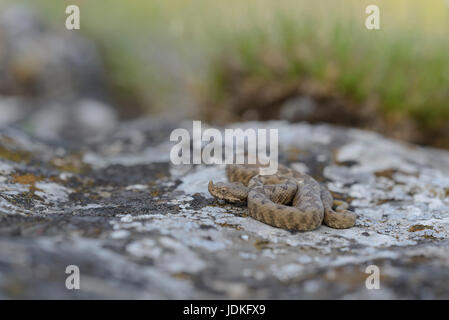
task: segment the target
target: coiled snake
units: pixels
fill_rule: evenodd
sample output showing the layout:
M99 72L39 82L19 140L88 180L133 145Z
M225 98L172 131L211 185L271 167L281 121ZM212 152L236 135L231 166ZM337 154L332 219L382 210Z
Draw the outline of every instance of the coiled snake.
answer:
M259 165L239 165L234 164L226 166L226 173L230 183L219 182L215 184L210 180L208 187L209 192L216 198L232 202L247 202L249 216L272 226L289 230L307 231L316 229L323 223L332 228L341 229L353 227L356 220L356 213L347 210L348 204L342 201L334 200L330 192L310 176L280 165L276 174L272 175L259 175Z

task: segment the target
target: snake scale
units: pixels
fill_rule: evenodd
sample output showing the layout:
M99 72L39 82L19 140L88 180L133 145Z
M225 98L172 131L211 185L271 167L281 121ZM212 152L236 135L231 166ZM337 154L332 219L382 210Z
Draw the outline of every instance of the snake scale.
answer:
M229 183L217 182L218 183L209 182L208 191L216 198L234 203L241 202L247 202L249 216L272 226L289 230L308 231L316 229L323 223L332 228L341 229L353 227L356 220L356 214L348 210L348 204L342 201L334 200L330 192L310 176L284 166L279 165L277 173L273 175L259 175L259 165L243 165L233 164L226 167L226 173Z

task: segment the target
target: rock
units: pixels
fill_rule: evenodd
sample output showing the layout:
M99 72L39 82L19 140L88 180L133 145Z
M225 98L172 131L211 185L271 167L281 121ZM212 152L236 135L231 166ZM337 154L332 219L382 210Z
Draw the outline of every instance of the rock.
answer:
M272 127L279 129L280 162L303 169L326 185L337 198L347 200L359 217L354 228L338 231L324 226L312 232L291 232L271 227L246 216L246 207L219 203L207 193L207 182L225 180L224 167L203 165L176 167L169 163L170 132L177 127L191 128L191 122L178 123L160 119L141 119L137 121L121 123L113 133L79 148L67 147L63 140L50 144L10 127L0 130L0 298L168 298L172 299L207 298L283 298L287 299L316 298L366 299L449 298L449 152L400 143L370 132L335 127L328 125L290 124L282 121L234 124L242 129ZM66 290L65 285L67 265L78 265L81 275L81 290ZM368 290L365 284L372 264L380 270L380 289Z
M17 97L5 96L0 96L0 127L6 126L14 123L25 118L27 114L27 109L21 98Z
M98 139L114 130L117 123L117 112L108 102L102 59L95 45L89 40L74 32L61 32L48 26L34 10L24 5L12 5L6 7L0 14L0 127L14 125L25 129L34 136L54 142L62 138L76 144L81 144Z
M13 5L3 8L0 16L0 46L2 50L0 57L0 94L34 96L57 99L73 99L80 96L101 99L105 99L105 80L102 62L97 49L92 42L74 32L60 32L58 28L53 29L44 23L39 15L30 7L23 5Z
M115 128L117 124L117 114L115 110L108 105L92 99L82 99L74 101L72 104L61 105L57 103L48 105L40 109L33 114L29 121L32 133L36 136L44 139L55 140L62 138L69 140L80 141L84 142L93 141L111 133Z
M301 120L306 119L316 112L317 106L315 101L309 97L305 96L301 96L297 97L294 97L286 101L283 105L280 110L280 119L285 120L292 121L292 122Z

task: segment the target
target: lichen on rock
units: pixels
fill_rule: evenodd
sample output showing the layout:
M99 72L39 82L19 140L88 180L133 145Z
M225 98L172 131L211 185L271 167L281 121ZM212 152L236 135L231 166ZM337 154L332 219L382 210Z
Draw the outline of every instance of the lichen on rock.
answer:
M274 127L279 130L280 161L317 177L335 194L348 201L359 217L354 228L338 231L324 226L310 232L292 232L271 227L247 216L245 207L222 203L209 195L207 187L208 180L225 181L224 167L200 165L173 166L168 159L170 131L180 125L153 118L121 123L115 134L85 145L79 151L61 144L55 146L11 128L0 131L1 153L15 155L0 158L0 298L7 298L234 298L440 298L449 297L448 247L449 223L449 152L403 144L373 133L324 125L292 124L280 121L234 124L239 128ZM64 288L66 265L78 265L82 275L81 290L71 291ZM365 285L368 265L379 266L381 290L368 290Z

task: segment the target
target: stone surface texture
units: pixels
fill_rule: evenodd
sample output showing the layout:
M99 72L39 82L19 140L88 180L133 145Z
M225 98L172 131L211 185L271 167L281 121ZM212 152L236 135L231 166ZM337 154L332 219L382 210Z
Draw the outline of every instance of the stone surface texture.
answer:
M246 208L220 202L210 196L207 190L208 180L225 181L224 166L189 165L175 166L170 163L170 132L176 128L192 129L192 121L177 122L156 118L145 118L137 121L119 123L111 135L90 143L71 145L64 141L48 142L31 136L16 128L6 127L0 130L0 298L56 298L207 299L211 298L238 299L289 299L322 298L340 299L449 298L449 153L390 140L374 133L325 125L291 124L282 121L236 123L235 128L277 128L279 132L279 161L295 169L307 172L329 188L336 198L347 200L359 217L354 228L343 230L331 229L325 226L310 232L292 232L271 227L246 216ZM67 265L77 265L81 273L81 290L68 290L65 286ZM370 290L364 285L368 276L365 268L375 264L380 270L380 290Z

